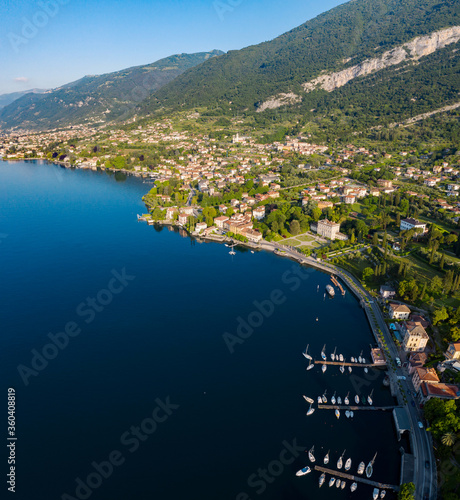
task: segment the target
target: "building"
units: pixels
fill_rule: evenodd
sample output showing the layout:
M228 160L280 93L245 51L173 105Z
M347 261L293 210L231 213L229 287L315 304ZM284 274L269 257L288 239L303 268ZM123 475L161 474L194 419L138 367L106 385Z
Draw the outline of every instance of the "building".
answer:
M332 222L327 219L318 221L317 226L317 234L333 240L335 239L337 234L340 230L340 224Z
M380 296L385 299L387 299L393 297L396 293L396 291L392 288L388 286L384 285L381 285L380 288Z
M389 315L391 319L401 320L405 320L409 318L411 312L408 306L402 304L390 303L389 308Z
M198 222L195 227L195 231L199 233L207 228L207 224L204 222Z
M391 180L379 179L377 181L378 186L386 188L392 188L392 182Z
M458 342L456 343L450 343L445 354L446 358L450 360L456 360L460 359L460 343Z
M416 368L420 368L424 367L425 364L427 359L427 355L424 353L415 353L410 355L408 365L409 370L409 374L412 375L414 372Z
M178 215L178 221L180 225L186 225L188 221L190 215L182 213Z
M418 398L424 403L430 399L434 397L446 400L454 400L459 399L460 395L460 388L455 385L440 383L431 383L424 382L420 386L418 393Z
M221 217L217 217L214 219L214 223L219 229L223 229L224 227L224 221L225 223L228 219L228 217L226 216L219 216Z
M379 348L372 348L371 351L371 356L373 364L381 366L385 366L386 364L386 360L383 351Z
M424 351L429 339L429 337L422 325L418 322L406 321L403 325L401 331L403 335L403 347L406 352L422 352Z
M419 221L415 219L411 218L405 218L407 219L402 219L400 222L400 230L404 230L421 229L424 234L427 230L426 229L426 224L422 223Z
M265 216L265 206L262 206L255 208L252 213L253 217L258 220L262 220Z
M418 392L421 384L425 382L432 383L439 383L440 381L438 376L434 368L427 368L419 367L414 370L412 378L412 381L416 392Z

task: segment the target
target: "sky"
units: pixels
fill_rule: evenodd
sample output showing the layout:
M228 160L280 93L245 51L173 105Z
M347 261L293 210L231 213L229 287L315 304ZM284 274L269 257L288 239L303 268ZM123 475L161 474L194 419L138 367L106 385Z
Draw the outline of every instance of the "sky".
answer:
M344 0L224 0L98 0L90 2L83 0L2 0L0 23L0 94L39 88L54 88L87 75L101 74L150 63L177 53L191 53L219 49L225 51L238 49L269 40L344 2Z

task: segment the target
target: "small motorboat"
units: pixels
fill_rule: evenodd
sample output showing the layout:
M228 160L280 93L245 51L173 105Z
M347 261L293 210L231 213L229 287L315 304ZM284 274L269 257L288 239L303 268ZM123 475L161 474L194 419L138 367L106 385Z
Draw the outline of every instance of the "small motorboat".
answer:
M361 462L358 467L357 473L360 475L362 475L364 473L365 467L365 463L363 462Z
M313 404L314 402L314 400L310 398L305 396L304 394L303 397L308 403Z
M352 411L350 411L350 418L353 418L354 416L354 412Z
M341 480L339 479L337 479L336 482L336 488L340 488L341 484Z
M360 403L360 400L359 395L355 395L355 403L358 404Z
M344 365L341 365L340 368L340 372L343 374L345 370Z
M379 490L378 488L374 488L373 493L373 499L376 500L378 499L379 495Z
M362 350L358 358L358 362L361 363L362 363L362 358L363 360L362 355L363 351Z
M335 411L335 415L338 420L340 417L340 412L337 408Z
M322 473L319 479L319 487L320 487L324 484L326 476L325 473Z
M344 357L341 353L339 356L339 360L340 362L344 362Z
M329 482L329 487L332 487L334 485L335 481L335 477L331 477L330 481Z
M337 404L340 405L342 404L342 400L340 396L338 397L337 398Z
M335 396L336 392L335 391L331 399L331 403L334 405L336 404L336 400Z
M384 498L386 494L386 490L381 490L380 493L380 498L382 499Z
M352 367L350 366L348 366L348 370L350 374L352 371Z
M324 464L328 464L329 462L329 451L330 451L329 449L326 455L325 454L324 461L323 459Z
M348 458L345 464L345 470L350 470L352 462L351 458Z
M310 403L310 407L306 414L308 416L312 415L314 413L315 409L311 407L313 406Z
M307 466L296 472L296 476L302 476L307 474L311 472L311 471L310 467Z
M364 367L364 373L368 373L368 368L366 367Z
M353 482L350 488L352 493L353 492L357 489L358 484L357 486L357 482Z
M355 363L356 362L354 357L351 357L351 362Z
M350 411L348 410L345 411L346 418L350 418Z
M342 480L341 488L342 490L345 489L346 485L346 481L344 480Z
M320 396L318 396L317 400L318 404L321 404L322 402L322 397Z
M327 371L327 366L328 365L324 364L322 366L322 373L325 373L326 369Z
M362 359L362 363L365 364L366 364L366 359L364 356Z
M314 451L314 446L312 446L312 447L308 452L308 456L311 462L315 462Z
M344 400L345 405L347 405L348 407L349 403L349 397L348 399L349 393L347 393L347 395Z

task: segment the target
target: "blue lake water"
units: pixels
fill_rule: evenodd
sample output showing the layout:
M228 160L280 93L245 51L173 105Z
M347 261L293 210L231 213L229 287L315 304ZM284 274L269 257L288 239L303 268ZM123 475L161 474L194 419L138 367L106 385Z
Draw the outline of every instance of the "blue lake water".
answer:
M358 389L365 397L373 388L376 405L394 404L388 389L383 386L383 372L365 377L362 369L341 375L337 367L329 367L324 375L316 368L307 372L302 350L309 344L311 353L317 357L325 343L329 354L335 346L348 358L364 350L366 357L374 341L362 309L351 293L331 299L323 297L328 276L267 253L239 251L233 258L223 244L200 243L167 228L158 229L137 222L136 214L145 211L141 198L150 187L138 179L98 172L69 170L39 162L0 162L0 313L2 362L0 368L5 407L8 386L15 388L17 401L17 498L28 500L86 498L97 500L198 499L202 500L371 498L372 488L361 484L355 493L318 485L319 472L298 479L294 473L309 462L303 450L315 446L318 465L329 448L332 468L342 452L353 460L352 472L361 460L369 461L377 450L373 479L395 484L399 481L400 447L390 412L356 412L353 420L336 419L331 411L317 410L308 418L302 394L315 398L322 393L354 396ZM230 350L223 337L233 340L242 321L253 324ZM64 348L53 347L49 334L63 347L66 327L72 334ZM273 306L263 302L272 297L279 303ZM257 311L264 306L267 318ZM110 457L116 465L106 465Z

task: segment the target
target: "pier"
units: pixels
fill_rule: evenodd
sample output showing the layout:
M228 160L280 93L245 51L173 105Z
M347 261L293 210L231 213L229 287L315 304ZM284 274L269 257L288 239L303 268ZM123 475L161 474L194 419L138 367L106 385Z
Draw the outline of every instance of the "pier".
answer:
M380 407L368 405L369 406L361 405L363 406L353 405L346 406L340 405L336 405L318 404L317 409L334 410L336 409L345 411L348 410L354 411L361 410L366 410L387 411L391 411L395 408L401 408L396 406L388 406Z
M356 362L358 363L348 362L333 361L317 360L313 360L314 364L336 365L337 366L345 366L358 367L356 368L363 367L374 368L378 367L387 366L382 364L366 363L362 363Z
M373 481L361 476L356 476L342 472L333 470L323 467L315 465L314 469L320 472L323 472L330 475L335 477L339 477L342 479L347 479L351 481L360 482L381 489L389 489L393 490L397 492L399 491L399 486L386 484Z
M337 280L334 275L331 275L331 280L333 284L339 288L343 296L344 294L345 296L345 292L343 288L339 282Z

